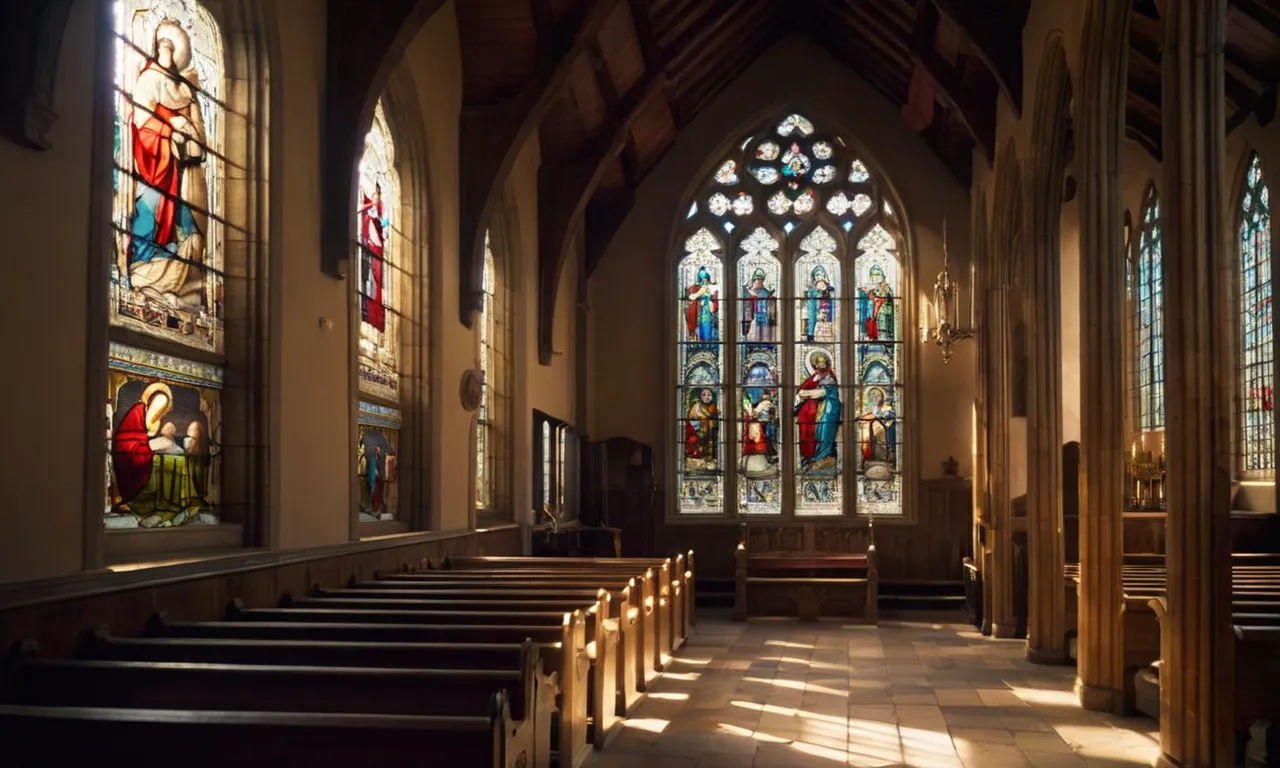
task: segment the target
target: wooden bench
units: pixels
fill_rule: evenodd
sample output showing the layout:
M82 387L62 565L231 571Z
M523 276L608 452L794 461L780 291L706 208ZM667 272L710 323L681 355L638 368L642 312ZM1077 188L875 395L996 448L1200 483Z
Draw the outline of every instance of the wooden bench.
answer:
M405 580L397 580L390 586L376 587L377 582L353 582L359 586L340 589L317 589L312 597L324 599L329 607L356 607L359 601L367 601L376 606L390 606L396 603L418 608L427 608L450 601L462 601L472 610L498 610L527 609L541 603L545 607L591 603L602 598L601 589L595 586L566 583L551 587L528 588L524 583L507 584L495 589L496 579L485 589L438 587L429 582L419 588L407 588ZM618 715L626 715L636 704L648 678L652 676L652 663L647 669L642 661L653 659L644 656L643 613L632 603L633 583L613 592L603 590L617 609L610 609L610 621L618 624L617 683ZM297 606L320 604L306 599ZM344 603L331 603L329 598L342 599Z
M75 707L203 711L230 711L240 709L253 712L405 715L443 717L460 715L491 716L495 696L503 695L510 704L497 719L503 727L496 751L507 759L502 764L510 768L531 762L535 748L535 683L530 669L456 670L324 667L50 659L39 659L26 654L8 670L3 703L26 707ZM484 749L483 760L493 757Z
M585 613L581 611L564 614L562 625L453 625L366 623L308 623L296 621L273 622L259 621L177 622L156 614L148 624L146 635L153 638L169 638L341 642L381 644L414 643L486 644L493 643L519 643L528 638L539 645L546 673L556 675L560 690L560 702L551 738L560 755L570 757L559 764L577 766L590 752L587 717L590 664L588 656Z
M619 609L610 615L618 618L622 655L628 667L634 670L635 683L628 682L626 689L628 697L632 697L631 688L645 690L648 682L663 666L671 651L669 632L668 604L655 601L647 588L656 585L652 579L638 579L626 575L598 574L593 575L559 574L486 573L443 571L427 571L380 576L379 580L352 582L350 588L366 592L376 590L387 592L398 590L419 598L425 598L433 594L462 595L474 601L503 599L513 595L569 589L606 589L617 601ZM637 602L631 596L637 594L642 596Z
M540 656L541 646L530 640L519 643L394 643L291 641L167 637L129 638L114 637L103 627L86 638L82 652L84 658L107 661L164 662L247 665L298 665L314 667L384 667L404 669L472 669L479 670L512 669L528 670L534 681L534 741L532 764L540 768L550 766L553 746L550 734L558 690L558 674L545 674ZM549 651L557 654L559 649L552 647Z
M501 768L518 768L527 764L529 756L507 754L510 717L502 694L495 693L484 714L469 716L405 716L227 711L191 711L77 707L41 707L0 705L0 733L4 733L5 764L17 766L119 765L134 768L167 768L179 763L184 768L276 768L299 765L367 765L372 752L390 765L422 765L427 754L431 764Z
M472 603L458 603L464 610L416 610L389 608L343 609L335 608L273 608L245 609L233 604L228 613L229 620L240 622L278 622L455 625L477 626L513 624L552 627L560 626L567 614L563 611L549 610L504 611L494 612L479 609ZM609 624L609 602L607 593L603 593L601 600L584 613L589 666L585 713L590 740L598 748L603 748L606 735L617 721L617 628Z
M797 616L804 621L817 621L822 615L861 618L872 625L878 621L878 577L873 527L842 529L845 538L834 541L819 541L814 523L762 526L744 525L736 553L736 596L733 617L739 621L754 616ZM860 547L861 532L866 530L866 546L864 552L848 551ZM826 606L841 606L843 610L824 612ZM824 539L835 534L824 530Z

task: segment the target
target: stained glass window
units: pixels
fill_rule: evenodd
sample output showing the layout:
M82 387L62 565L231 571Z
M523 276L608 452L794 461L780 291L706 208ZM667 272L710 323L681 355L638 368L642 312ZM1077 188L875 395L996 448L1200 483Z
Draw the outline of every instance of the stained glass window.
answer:
M484 298L478 324L480 333L480 368L482 375L482 395L477 424L477 507L489 510L498 500L502 484L501 469L505 455L505 441L501 431L507 393L506 381L507 361L507 322L505 292L500 282L489 234L486 230L483 275Z
M1251 158L1242 197L1238 232L1241 270L1240 316L1241 320L1241 397L1240 434L1243 469L1247 471L1273 470L1275 455L1275 422L1273 396L1274 369L1271 267L1271 221L1268 189L1264 180L1260 157L1255 153Z
M113 176L113 256L111 271L111 322L149 335L214 353L223 352L223 312L224 180L223 47L220 29L207 10L193 0L123 0L115 4L115 164Z
M824 133L803 115L789 114L746 141L712 173L694 199L708 202L687 219L676 264L677 356L675 389L677 510L686 514L734 513L776 515L901 514L903 505L901 408L903 396L902 260L895 209L865 161L850 154L843 139ZM732 177L733 191L723 188Z
M399 394L399 336L401 325L399 294L403 277L393 235L400 196L398 177L394 167L394 146L380 102L376 106L372 126L366 137L364 153L360 161L357 218L359 246L359 295L361 316L358 349L359 384L362 392L395 401Z
M544 511L551 510L552 472L552 447L550 422L544 420L541 427L542 457L542 482L541 487L542 495L541 504Z
M400 409L361 399L358 403L357 416L357 472L360 519L365 522L395 520L398 504L398 445L402 421Z
M566 475L565 469L566 453L566 440L567 426L561 425L558 430L557 451L557 481L558 495L557 508L562 514L565 510Z
M1162 251L1162 238L1158 197L1154 185L1148 185L1143 205L1138 256L1137 313L1138 368L1137 373L1140 425L1143 432L1161 430L1164 426L1164 346Z
M225 69L222 33L208 10L193 0L121 0L113 5L114 153L108 319L113 333L128 333L129 345L112 341L109 348L108 373L104 522L107 528L159 528L219 521L222 365L188 360L148 348L158 340L168 350L190 348L218 360L225 353L223 324L224 246L229 223L224 216Z

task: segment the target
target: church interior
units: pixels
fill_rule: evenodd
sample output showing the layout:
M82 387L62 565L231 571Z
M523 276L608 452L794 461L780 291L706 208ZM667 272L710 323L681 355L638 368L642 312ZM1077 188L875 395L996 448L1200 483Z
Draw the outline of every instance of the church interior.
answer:
M0 515L0 737L6 765L343 765L378 761L437 766L890 767L1280 766L1280 576L1270 186L1280 181L1280 3L1261 0L10 0L0 5L0 224L40 246L5 279L2 335L42 379L5 385L4 434L40 436L49 454L6 449L0 475L15 494Z

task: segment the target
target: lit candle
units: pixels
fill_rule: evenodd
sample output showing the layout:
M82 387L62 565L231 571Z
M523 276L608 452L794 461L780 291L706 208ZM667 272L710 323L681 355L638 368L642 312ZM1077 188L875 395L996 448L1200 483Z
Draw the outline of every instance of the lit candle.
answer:
M1137 451L1137 443L1135 440L1132 445L1132 449L1131 458L1132 460L1136 461Z

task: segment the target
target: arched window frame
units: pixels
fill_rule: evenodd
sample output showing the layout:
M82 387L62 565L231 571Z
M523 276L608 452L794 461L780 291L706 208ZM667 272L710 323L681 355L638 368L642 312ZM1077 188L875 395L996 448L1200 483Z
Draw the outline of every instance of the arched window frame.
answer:
M760 517L766 519L818 517L856 519L866 516L872 504L857 503L857 460L851 449L859 445L857 412L851 393L864 391L854 377L856 295L856 266L865 255L858 245L878 226L884 230L898 266L896 391L900 398L896 417L898 498L892 515L875 509L877 518L906 523L914 520L917 473L912 425L916 407L910 388L919 348L915 334L914 272L903 209L885 175L879 171L870 154L841 135L819 131L798 113L784 111L729 149L713 156L694 195L680 206L681 216L669 254L673 293L669 313L673 349L680 350L685 337L683 313L689 304L681 266L692 253L719 270L716 287L721 304L720 379L714 386L717 404L737 403L743 388L739 343L743 339L737 323L744 306L737 265L745 240L761 229L777 241L783 277L776 291L781 381L778 408L782 423L780 488L782 501L769 513L746 511L740 493L741 417L736 406L717 410L720 450L719 503L708 509L692 509L685 503L686 479L704 480L682 472L688 389L704 389L681 382L681 352L670 356L669 446L668 476L673 478L668 519L674 522L693 522L715 518ZM795 355L797 290L794 269L802 241L820 227L836 242L835 253L842 269L838 288L840 369L837 375L844 413L838 435L841 455L840 508L825 515L797 510L796 427L790 411L799 382ZM781 146L778 155L785 155L790 138L778 135L778 126L788 122L805 137L813 170L831 162L838 169L833 181L819 184L806 172L799 193L809 187L818 191L812 210L800 216L772 211L768 201L783 184L764 184L750 174L759 144L771 138ZM751 195L751 212L737 213L732 205L742 190ZM847 202L860 193L869 197L857 216L847 215ZM830 159L815 158L810 147L820 140L830 145ZM826 206L838 189L846 193L845 205ZM712 206L711 197L719 191L728 198ZM860 163L858 176L850 176L854 159ZM845 512L856 505L856 515Z
M91 469L86 484L84 565L88 570L174 550L223 550L259 543L267 506L261 496L269 470L266 427L253 418L268 397L267 373L257 362L266 354L266 336L253 330L267 321L258 307L271 262L266 210L242 203L268 197L266 166L269 146L271 59L266 36L267 12L248 0L129 0L106 5L94 18L102 38L96 67L115 76L101 79L96 115L112 124L95 134L93 183L106 191L90 222L91 280L109 290L90 291L88 343L108 358L104 367L90 365L86 385L91 392L105 392L106 424L94 418L86 423ZM205 237L203 260L212 273L243 278L204 283L205 317L190 317L193 330L213 326L212 343L192 344L184 320L158 333L143 315L141 324L121 320L122 287L137 288L127 254L133 212L119 205L130 193L123 188L142 179L131 158L130 89L136 63L155 57L154 25L137 26L134 11L155 9L159 16L177 19L207 61L217 60L218 75L182 79L195 86L206 133L189 144L203 150L207 204L200 207L196 225ZM201 438L210 448L205 492L215 524L202 513L178 531L152 529L142 538L107 521L118 497L112 460L113 436L124 406L117 396L123 379L162 383L198 392L200 412L211 426ZM185 179L178 195L190 201ZM199 72L202 57L191 57ZM177 436L185 447L190 434Z
M1255 150L1248 155L1240 191L1235 197L1234 262L1237 278L1235 345L1237 381L1236 448L1239 456L1237 470L1241 480L1274 480L1276 464L1275 415L1273 407L1275 366L1272 264L1273 223L1264 161ZM1259 273L1264 276L1260 284L1253 276Z
M505 239L500 216L494 219L500 225L486 230L483 272L483 301L477 324L478 346L478 365L482 375L482 403L477 415L476 452L477 475L476 486L476 508L479 513L510 514L511 508L509 473L511 338L511 293L508 287L508 262L504 245Z
M1134 295L1136 359L1135 365L1138 406L1137 423L1141 435L1163 431L1165 424L1164 361L1164 303L1162 254L1163 240L1158 193L1153 183L1149 182L1145 191L1137 233L1138 237L1135 254Z

